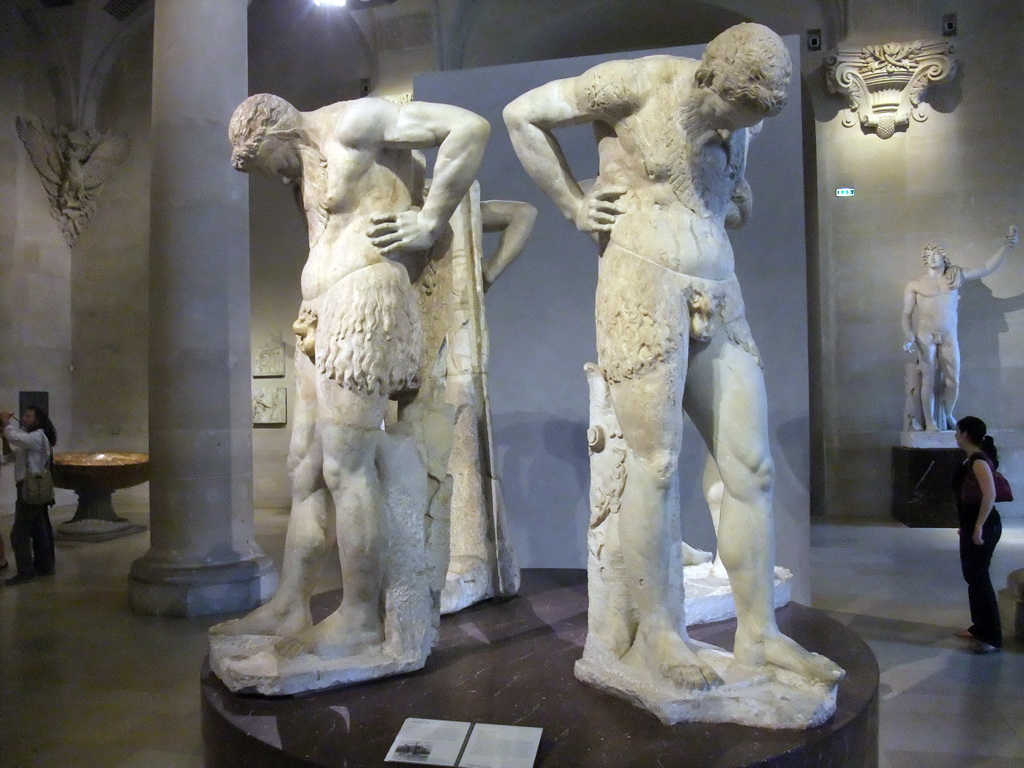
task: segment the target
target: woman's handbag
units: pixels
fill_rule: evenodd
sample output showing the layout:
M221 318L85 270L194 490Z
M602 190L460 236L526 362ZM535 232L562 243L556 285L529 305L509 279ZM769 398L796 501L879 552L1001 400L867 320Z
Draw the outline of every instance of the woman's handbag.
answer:
M961 500L967 504L980 504L982 499L982 492L974 472L969 468L961 487ZM992 472L995 488L995 497L994 502L1010 502L1014 499L1010 484L1000 472L994 468L989 460L985 458L989 465Z
M21 490L22 500L26 503L34 505L51 505L55 502L54 487L51 471L52 459L52 450L49 446L49 442L44 438L48 451L47 461L42 471L38 473L27 473L22 483Z
M50 470L47 466L41 473L30 473L26 475L22 483L22 498L25 503L34 505L51 504L55 502L53 481Z

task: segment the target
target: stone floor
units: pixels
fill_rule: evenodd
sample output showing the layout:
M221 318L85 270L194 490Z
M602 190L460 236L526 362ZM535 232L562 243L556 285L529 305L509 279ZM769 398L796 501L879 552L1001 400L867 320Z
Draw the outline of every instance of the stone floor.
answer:
M135 616L127 608L126 576L130 562L148 549L148 533L95 544L59 543L57 576L14 587L0 587L0 768L201 768L202 752L199 724L198 670L206 652L205 630L215 619L160 619ZM1011 640L1002 654L971 656L950 633L967 622L965 588L960 579L954 531L946 529L910 529L881 522L874 524L819 524L812 527L813 603L864 636L877 655L881 670L881 768L1009 768L1024 765L1024 646ZM1024 566L1024 521L1008 523L993 566L994 582L1001 587L1009 571ZM257 512L257 538L266 551L279 559L287 518L282 511ZM324 570L321 588L338 586L337 567ZM146 510L118 510L137 523L146 523ZM55 508L54 523L70 518L73 509ZM12 518L0 513L0 528L6 537Z

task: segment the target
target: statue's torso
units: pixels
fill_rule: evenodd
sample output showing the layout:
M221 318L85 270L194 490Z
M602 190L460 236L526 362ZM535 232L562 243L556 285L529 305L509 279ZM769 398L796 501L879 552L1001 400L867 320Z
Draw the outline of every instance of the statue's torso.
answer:
M747 138L742 130L725 139L715 133L698 140L694 126L686 124L685 108L696 61L671 59L637 76L640 102L633 112L596 124L600 161L599 187L624 187L629 191L619 200L627 212L618 217L611 234L611 241L675 271L708 279L725 279L734 272L734 256L723 222L740 173Z
M916 295L916 316L917 332L919 336L940 335L955 335L957 327L957 310L959 298L958 289L951 288L945 276L925 275L910 283Z
M412 151L377 147L352 147L333 140L322 149L327 162L326 172L318 187L315 173L304 171L303 203L306 210L310 234L310 252L301 277L303 300L313 300L353 271L386 260L368 238L368 232L376 226L372 220L375 215L401 212L422 204L423 193L422 170Z

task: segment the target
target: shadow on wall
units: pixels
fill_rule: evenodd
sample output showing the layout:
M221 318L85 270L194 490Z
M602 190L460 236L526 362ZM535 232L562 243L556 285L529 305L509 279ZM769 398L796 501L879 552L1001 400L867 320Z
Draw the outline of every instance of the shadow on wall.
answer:
M809 477L809 431L810 425L808 417L797 417L781 423L775 431L775 441L773 447L773 458L776 470L777 484L782 480L784 474L789 476L789 481L804 485Z
M960 306L959 342L961 357L961 389L956 411L958 417L974 413L985 419L984 413L1008 413L1002 402L1003 390L998 372L1004 367L1000 358L999 335L1011 330L1006 315L1024 309L1024 294L1006 298L997 298L982 280L966 283L960 290ZM998 375L983 375L981 371L994 371ZM1003 425L992 424L997 429Z
M494 437L502 486L517 558L523 567L586 567L586 534L589 517L589 462L586 437L587 423L554 417L547 413L516 412L496 415Z
M963 90L962 85L966 72L967 66L961 61L957 61L957 71L949 82L937 84L929 88L926 93L925 100L929 107L938 113L951 114L958 108L963 98Z

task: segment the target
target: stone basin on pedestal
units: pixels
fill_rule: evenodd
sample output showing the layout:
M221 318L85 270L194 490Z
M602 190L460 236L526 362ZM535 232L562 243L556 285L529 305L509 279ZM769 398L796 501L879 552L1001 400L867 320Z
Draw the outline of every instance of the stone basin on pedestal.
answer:
M52 472L55 487L74 490L78 496L78 505L73 519L57 526L58 537L88 540L102 540L146 530L117 515L113 510L112 497L115 490L134 486L149 481L149 455L144 453L98 452L94 453L54 453Z

